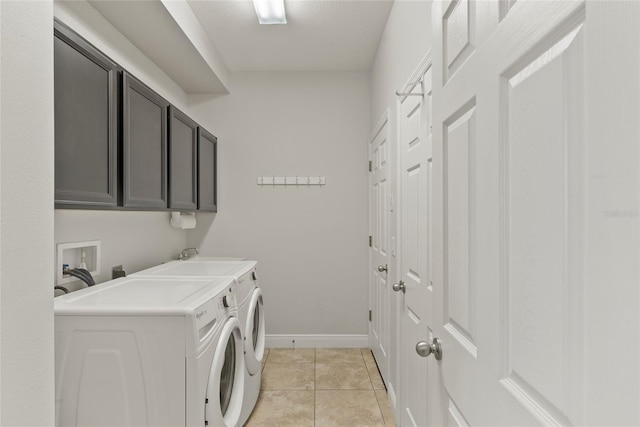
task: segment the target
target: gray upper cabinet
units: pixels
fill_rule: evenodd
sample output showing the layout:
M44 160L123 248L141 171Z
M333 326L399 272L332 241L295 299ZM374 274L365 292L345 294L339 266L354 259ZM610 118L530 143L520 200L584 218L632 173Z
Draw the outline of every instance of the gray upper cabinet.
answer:
M197 150L198 128L197 123L173 106L169 106L169 149L170 153L169 162L169 209L197 210Z
M123 90L122 129L123 206L129 208L160 209L167 209L167 116L169 104L166 100L128 73L124 71L122 83Z
M55 208L209 211L217 211L217 165L216 138L154 91L126 71L64 24L55 19L54 28L55 151Z
M118 159L117 144L118 120L118 66L94 47L64 25L56 20L54 29L55 157L55 199L56 207L108 208L118 206L117 166Z
M217 212L217 138L205 130L199 127L198 130L198 160L199 164L198 171L198 209L202 211L208 211Z

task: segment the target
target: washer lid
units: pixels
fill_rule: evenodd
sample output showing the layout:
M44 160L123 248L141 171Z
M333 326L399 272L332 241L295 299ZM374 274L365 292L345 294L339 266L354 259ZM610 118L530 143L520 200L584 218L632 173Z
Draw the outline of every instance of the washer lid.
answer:
M196 255L190 258L189 257L189 261L217 261L215 262L224 261L229 261L234 262L247 260L247 258L241 257L230 257L204 256Z
M203 258L196 258L184 261L173 261L135 273L130 277L173 277L177 276L198 278L209 277L232 277L236 279L247 273L257 265L256 261L214 261Z
M161 314L184 315L201 305L203 301L210 299L222 292L233 284L233 278L209 278L205 279L173 278L156 278L128 277L114 280L58 297L54 299L54 309L56 314Z

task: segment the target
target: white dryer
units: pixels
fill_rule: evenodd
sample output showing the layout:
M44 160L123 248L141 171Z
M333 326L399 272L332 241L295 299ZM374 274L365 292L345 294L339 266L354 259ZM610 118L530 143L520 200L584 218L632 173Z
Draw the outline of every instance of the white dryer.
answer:
M59 297L54 299L55 319L56 424L60 426L97 425L175 426L179 425L235 427L240 424L245 372L241 328L237 315L235 285L233 279L129 278L115 280Z
M234 279L237 286L238 316L242 326L246 372L245 377L245 393L240 420L242 425L246 422L254 408L260 392L262 360L264 356L265 344L265 327L262 290L260 289L256 271L256 261L221 260L204 257L196 257L182 261L172 261L131 275L130 277L184 277L197 278L230 277Z

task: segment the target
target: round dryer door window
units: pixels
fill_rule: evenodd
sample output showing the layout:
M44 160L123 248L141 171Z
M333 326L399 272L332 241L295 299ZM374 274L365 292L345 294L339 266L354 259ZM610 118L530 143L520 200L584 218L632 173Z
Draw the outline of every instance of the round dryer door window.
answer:
M219 338L213 360L208 383L205 410L205 421L208 426L236 426L239 421L244 390L244 362L240 324L237 318L231 318L226 323Z
M245 336L246 340L245 347L245 359L248 372L252 375L256 374L260 369L264 353L265 341L265 330L263 300L261 288L255 288L251 297L245 328Z
M221 412L224 417L229 407L234 387L236 372L236 342L233 334L231 334L227 342L225 353L224 363L222 367L220 383L220 402Z
M253 321L252 338L252 342L254 353L258 343L258 338L261 324L260 319L260 315L262 314L261 305L256 303L253 313Z

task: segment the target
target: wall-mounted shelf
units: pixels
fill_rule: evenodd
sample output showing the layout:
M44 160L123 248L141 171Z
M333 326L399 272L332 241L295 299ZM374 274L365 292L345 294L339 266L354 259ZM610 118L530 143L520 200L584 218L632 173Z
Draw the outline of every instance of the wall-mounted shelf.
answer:
M326 180L324 176L277 176L257 176L257 184L262 186L263 185L269 185L276 186L280 185L291 186L289 185L299 186L326 185Z

